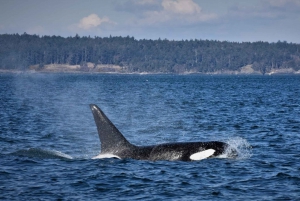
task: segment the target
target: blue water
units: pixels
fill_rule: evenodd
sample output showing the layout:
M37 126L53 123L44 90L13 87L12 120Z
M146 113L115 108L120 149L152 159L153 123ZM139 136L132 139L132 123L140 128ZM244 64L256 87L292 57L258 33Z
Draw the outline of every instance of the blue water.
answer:
M298 200L300 195L300 76L254 76L150 75L50 74L0 74L0 199L7 200L243 200ZM108 159L91 160L100 152L100 145L95 124L89 106L90 102L97 104L115 124L128 140L137 145L149 145L168 142L205 141L216 140L226 142L238 149L240 156L236 159L216 158L193 162L147 161Z

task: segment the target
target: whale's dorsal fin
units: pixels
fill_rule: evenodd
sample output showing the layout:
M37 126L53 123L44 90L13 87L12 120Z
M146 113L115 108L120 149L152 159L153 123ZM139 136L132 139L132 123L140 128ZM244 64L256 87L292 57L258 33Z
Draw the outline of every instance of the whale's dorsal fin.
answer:
M90 104L90 107L92 111L97 128L101 144L101 153L109 153L114 154L118 153L119 150L122 150L128 147L132 146L121 133L107 117L103 112L98 106L94 104Z

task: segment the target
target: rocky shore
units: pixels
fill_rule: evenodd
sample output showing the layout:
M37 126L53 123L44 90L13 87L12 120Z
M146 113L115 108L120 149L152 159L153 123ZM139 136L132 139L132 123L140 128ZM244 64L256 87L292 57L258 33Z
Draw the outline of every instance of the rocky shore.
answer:
M33 65L28 68L30 69L25 71L32 73L36 72L53 73L107 73L130 74L165 74L167 73L151 72L129 72L126 67L122 67L117 65L105 64L99 64L95 65L95 64L89 62L83 65L54 64L49 64L42 67L38 65ZM229 70L221 70L213 72L207 73L203 73L191 71L186 71L179 74L198 74L221 75L263 75L263 73L259 71L254 70L251 65L247 65L242 67L238 70L233 71ZM288 74L296 74L300 75L300 70L296 71L291 68L286 68L284 69L272 69L268 72L264 73L267 75ZM25 72L20 70L16 70L0 69L0 73L16 73Z

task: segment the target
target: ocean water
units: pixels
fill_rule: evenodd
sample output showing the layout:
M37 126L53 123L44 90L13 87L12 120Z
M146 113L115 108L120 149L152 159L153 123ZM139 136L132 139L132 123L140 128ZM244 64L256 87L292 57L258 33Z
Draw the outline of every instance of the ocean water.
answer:
M194 75L112 75L90 74L54 74L23 73L19 74L0 74L0 200L7 200L300 200L300 76L283 75L279 76L216 76ZM149 145L170 142L207 141L216 140L226 142L238 150L240 156L236 159L224 158L214 158L191 162L171 161L146 161L110 159L90 159L100 153L100 143L92 114L88 106L93 103L98 105L131 143L138 145Z

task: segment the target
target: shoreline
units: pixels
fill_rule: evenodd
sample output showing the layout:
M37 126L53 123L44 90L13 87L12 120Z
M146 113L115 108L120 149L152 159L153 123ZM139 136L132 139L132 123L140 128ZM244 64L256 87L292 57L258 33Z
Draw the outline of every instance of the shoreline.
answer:
M192 71L174 72L175 73L169 72L128 72L126 67L122 67L117 65L107 64L100 64L96 65L93 63L88 62L83 66L78 65L60 64L51 64L45 65L42 69L37 65L31 65L28 69L24 70L20 70L0 69L0 73L17 73L15 74L27 73L31 74L38 73L67 73L90 74L107 74L130 75L157 75L161 74L178 75L230 75L236 76L245 75L253 76L256 75L300 75L300 70L296 71L292 68L278 69L272 69L264 74L260 71L256 71L253 69L251 64L244 66L237 70L231 71L233 70L220 70L218 71L205 73Z
M183 75L181 76L190 75L197 75L218 76L267 76L288 75L296 75L294 76L300 75L300 71L290 72L272 72L263 74L261 73L247 73L227 72L214 72L206 73L196 72L188 73L190 72L180 73L174 73L154 72L99 72L79 71L51 71L37 70L39 71L33 70L23 70L25 71L19 70L12 70L0 69L0 74L40 74L38 73L45 74L96 74L117 75Z

